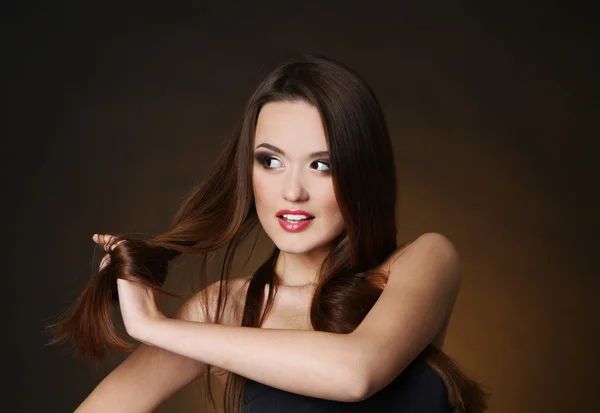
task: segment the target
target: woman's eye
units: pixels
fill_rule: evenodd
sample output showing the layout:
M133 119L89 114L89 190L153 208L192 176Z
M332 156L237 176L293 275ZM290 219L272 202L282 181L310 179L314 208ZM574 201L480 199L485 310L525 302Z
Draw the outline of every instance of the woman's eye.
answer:
M325 169L321 169L317 168L317 170L324 172L330 171L330 166L329 162L324 161L320 160L318 161L314 161L315 164L320 164L325 166Z
M261 155L256 155L256 159L261 166L266 169L273 169L281 167L282 163L276 158L272 156L259 154ZM322 172L330 172L330 162L323 160L312 161L311 166L316 165L316 170Z
M259 157L259 161L262 166L268 169L272 169L278 167L278 166L276 163L273 167L273 165L269 165L270 162L276 162L280 164L282 164L276 158L268 156L262 156L264 157Z

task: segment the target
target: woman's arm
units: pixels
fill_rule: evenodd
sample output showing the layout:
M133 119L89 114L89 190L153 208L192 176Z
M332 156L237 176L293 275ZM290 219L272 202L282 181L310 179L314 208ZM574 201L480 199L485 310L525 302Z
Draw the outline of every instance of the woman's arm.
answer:
M187 322L163 317L140 319L131 322L127 331L138 340L233 372L273 387L303 395L341 401L356 401L364 399L389 384L434 338L440 331L452 310L457 293L460 277L457 254L450 242L439 234L431 233L419 237L392 265L388 282L381 296L356 330L350 334L337 334L324 332L251 328ZM141 302L132 298L129 288L144 288L127 285L122 291L129 295L128 301L132 303ZM141 314L132 310L130 314ZM123 288L129 282L122 282Z
M203 374L206 366L202 361L188 358L161 348L141 344L133 353L108 375L101 382L77 409L75 413L92 413L99 412L122 413L152 412L170 396ZM183 304L174 317L178 320L193 325L204 320L200 306L204 297L202 293L198 293ZM215 288L218 282L208 287L210 289Z
M362 391L362 378L358 374L357 364L360 359L360 348L349 335L324 332L281 329L265 329L189 322L165 318L152 321L136 335L136 339L151 345L199 360L276 388L303 395L341 401L357 401Z

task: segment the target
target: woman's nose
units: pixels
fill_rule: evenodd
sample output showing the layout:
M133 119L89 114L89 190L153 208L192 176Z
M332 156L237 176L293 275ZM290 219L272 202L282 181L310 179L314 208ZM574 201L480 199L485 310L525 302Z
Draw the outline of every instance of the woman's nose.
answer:
M296 171L290 170L287 175L283 181L282 196L287 200L291 202L295 202L304 201L308 199L308 193L305 186L302 181L302 177L300 172Z

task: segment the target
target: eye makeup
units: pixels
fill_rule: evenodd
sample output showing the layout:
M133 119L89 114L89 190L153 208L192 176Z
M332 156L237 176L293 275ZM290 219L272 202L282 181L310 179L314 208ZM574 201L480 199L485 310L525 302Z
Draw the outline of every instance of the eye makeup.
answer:
M276 161L282 163L276 157L271 154L267 152L261 151L257 151L254 155L255 161L259 164L265 169L269 170L271 169L275 169L275 167L270 167L266 165L270 161ZM327 170L318 170L318 172L325 173L329 173L331 169L330 161L327 159L319 159L311 162L311 165L315 163L322 164L326 165Z
M261 165L264 169L275 169L267 166L266 163L272 160L276 160L276 158L265 152L258 152L257 154L256 152L254 157L257 163Z

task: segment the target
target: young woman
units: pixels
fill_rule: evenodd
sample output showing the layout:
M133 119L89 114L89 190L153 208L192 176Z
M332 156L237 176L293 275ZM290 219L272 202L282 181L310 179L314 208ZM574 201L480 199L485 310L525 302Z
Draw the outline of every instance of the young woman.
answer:
M265 78L248 101L241 124L208 177L184 202L168 231L149 240L96 234L93 239L108 251L101 267L67 315L56 327L55 341L74 338L80 355L101 359L108 345L129 349L129 344L117 334L110 317L110 301L117 298L127 334L142 344L99 384L76 412L149 412L183 386L204 375L211 400L209 373L224 383L226 412L332 412L483 412L486 398L479 385L465 376L441 350L460 282L460 262L452 242L439 233L427 233L399 246L396 239L396 179L392 147L381 107L372 91L358 75L335 60L312 56L281 65ZM165 280L168 262L182 253L207 255L223 246L226 250L220 280L201 290L183 305L174 318L166 318L155 301ZM237 247L259 224L275 245L271 256L250 276L230 275L230 267Z

